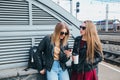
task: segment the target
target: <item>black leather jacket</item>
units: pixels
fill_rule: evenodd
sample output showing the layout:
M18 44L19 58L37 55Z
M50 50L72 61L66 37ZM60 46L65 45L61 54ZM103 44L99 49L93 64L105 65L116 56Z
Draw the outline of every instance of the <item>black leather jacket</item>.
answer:
M51 70L54 60L53 56L54 52L53 53L54 49L54 44L51 43L51 40L50 35L48 35L44 37L42 41L41 39L41 42L40 42L37 50L35 54L35 60L37 67L38 71L42 70L43 69L47 69L49 72ZM67 45L63 47L61 45L60 50L59 60L61 68L64 70L67 68L65 62L66 64L66 60L67 62L69 58L67 58L66 53L65 55L64 50L68 48L68 45ZM44 55L44 59L42 59L43 53Z
M100 53L99 52L95 52L94 61L93 63L86 61L86 53L87 47L87 43L85 43L82 49L78 49L80 48L80 42L82 38L82 36L77 36L79 37L76 37L74 44L73 50L73 54L76 53L80 54L79 55L79 63L78 64L74 64L73 62L72 67L73 71L80 72L84 72L89 71L97 67L97 65L101 60L102 62L102 57Z

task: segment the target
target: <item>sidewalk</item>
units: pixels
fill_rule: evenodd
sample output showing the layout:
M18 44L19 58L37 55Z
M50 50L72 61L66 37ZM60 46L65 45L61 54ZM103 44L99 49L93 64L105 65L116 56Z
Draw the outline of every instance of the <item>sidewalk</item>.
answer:
M116 65L112 65L110 64L105 62L101 62L99 65L99 69L98 67L99 71L98 76L99 80L120 80L120 75L119 77L120 71L120 67L114 66Z

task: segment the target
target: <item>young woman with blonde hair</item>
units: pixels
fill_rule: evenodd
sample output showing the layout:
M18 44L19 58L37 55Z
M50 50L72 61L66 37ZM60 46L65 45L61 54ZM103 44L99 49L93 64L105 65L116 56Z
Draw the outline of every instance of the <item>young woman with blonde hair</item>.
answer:
M47 80L69 80L69 77L66 65L66 63L68 60L72 52L71 53L68 49L68 45L67 42L69 38L70 32L66 23L62 22L59 22L55 27L54 31L51 35L45 36L41 42L40 43L37 50L35 58L36 59L35 61L37 64L38 72L39 70L40 74L44 74L46 70L47 77ZM42 58L42 54L46 55L45 56L44 62L45 62L43 66L43 68L41 65L43 61L41 60Z
M74 64L73 62L72 66L72 73L71 80L98 80L96 72L95 68L96 69L99 62L102 61L103 56L102 47L100 40L97 33L96 27L92 21L88 20L87 20L85 21L84 21L80 27L80 30L81 36L76 37L74 44L73 51L73 55L76 54L80 55L79 56L79 62L78 64ZM74 61L74 56L73 59Z

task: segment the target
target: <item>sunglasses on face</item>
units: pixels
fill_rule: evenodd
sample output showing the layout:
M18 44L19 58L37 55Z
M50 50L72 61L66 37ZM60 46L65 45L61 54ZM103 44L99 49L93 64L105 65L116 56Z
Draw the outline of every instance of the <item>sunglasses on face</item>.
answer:
M60 32L60 35L64 35L62 34L68 35L68 33L66 32Z
M80 26L80 29L85 30L87 28L84 26Z

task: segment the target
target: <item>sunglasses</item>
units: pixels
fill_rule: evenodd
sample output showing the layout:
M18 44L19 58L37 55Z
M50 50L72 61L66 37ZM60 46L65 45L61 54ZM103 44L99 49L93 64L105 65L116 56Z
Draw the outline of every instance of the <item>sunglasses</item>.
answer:
M80 29L85 30L87 28L84 26L80 26Z
M60 35L64 35L62 34L68 35L68 32L60 32Z

